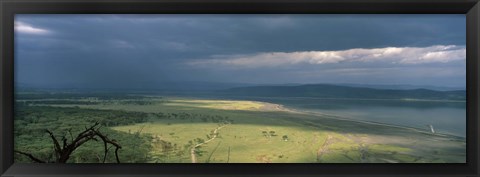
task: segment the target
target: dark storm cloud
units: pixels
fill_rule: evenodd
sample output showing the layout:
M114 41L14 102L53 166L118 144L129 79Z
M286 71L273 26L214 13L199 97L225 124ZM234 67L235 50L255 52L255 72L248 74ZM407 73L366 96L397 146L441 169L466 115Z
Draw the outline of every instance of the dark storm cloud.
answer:
M433 46L454 46L458 48L465 45L465 17L461 15L18 15L16 19L16 81L22 83L53 85L87 85L94 87L114 86L119 87L155 83L172 80L234 82L271 83L308 82L358 81L370 83L397 80L402 83L422 83L426 80L434 85L464 85L464 63L458 60L415 66L392 66L386 62L362 63L341 63L311 66L306 64L273 68L233 68L222 65L210 65L206 67L193 66L188 63L218 59L228 60L234 56L268 54L276 52L289 53L311 51L341 51L358 48L368 49L394 47L401 48L415 47L424 49ZM430 75L420 77L423 73ZM384 73L394 73L389 76Z

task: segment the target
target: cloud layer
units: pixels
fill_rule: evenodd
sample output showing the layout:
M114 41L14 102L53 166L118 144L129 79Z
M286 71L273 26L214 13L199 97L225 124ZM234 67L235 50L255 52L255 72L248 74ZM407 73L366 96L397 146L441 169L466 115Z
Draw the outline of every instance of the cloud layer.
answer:
M128 87L140 85L144 83L159 83L171 81L197 81L271 84L296 83L318 83L331 82L385 84L426 84L448 86L465 86L465 16L461 14L427 15L403 14L362 15L290 14L255 15L233 14L162 14L154 15L42 14L17 14L15 18L15 70L16 82L52 86L67 86L110 87L115 84L119 87Z
M35 34L39 35L43 34L47 34L51 32L48 30L36 27L33 27L32 25L17 21L16 20L14 27L15 31L20 33Z
M311 51L289 52L276 52L260 53L252 55L233 55L213 56L212 59L206 59L189 62L188 64L194 66L204 66L221 65L248 68L269 67L273 67L285 65L308 64L318 65L321 64L328 64L350 62L389 62L395 64L416 64L439 63L445 63L453 61L461 61L466 59L466 49L464 46L448 45L434 45L436 46L422 47L397 47L375 48L370 49L358 48L345 50L331 51Z

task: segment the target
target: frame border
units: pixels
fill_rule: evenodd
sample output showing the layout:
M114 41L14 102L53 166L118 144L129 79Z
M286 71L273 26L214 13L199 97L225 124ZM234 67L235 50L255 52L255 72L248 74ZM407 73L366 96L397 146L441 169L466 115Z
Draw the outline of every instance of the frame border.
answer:
M479 112L479 62L480 48L479 43L480 17L479 0L327 0L247 0L243 1L229 0L82 0L0 0L1 25L0 50L1 57L0 70L1 85L0 90L0 173L2 177L23 176L176 176L180 177L189 176L285 176L361 176L459 176L467 177L479 176L479 161L480 125L478 120ZM122 14L150 14L155 13L178 14L197 14L201 13L220 14L278 14L282 13L297 14L466 14L467 30L467 100L467 164L462 164L324 164L268 164L264 165L252 164L114 164L13 164L13 96L14 86L13 82L14 34L14 14Z

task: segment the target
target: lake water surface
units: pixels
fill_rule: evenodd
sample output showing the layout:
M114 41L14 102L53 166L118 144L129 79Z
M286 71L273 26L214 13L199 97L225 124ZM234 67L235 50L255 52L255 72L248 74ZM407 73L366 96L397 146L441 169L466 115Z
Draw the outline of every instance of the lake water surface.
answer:
M436 132L445 133L463 137L466 137L466 102L431 101L385 100L367 100L345 99L332 99L310 98L283 98L247 97L248 100L262 101L267 102L281 104L288 108L322 113L349 119L375 122L412 127L423 129L430 131L429 125L433 126Z

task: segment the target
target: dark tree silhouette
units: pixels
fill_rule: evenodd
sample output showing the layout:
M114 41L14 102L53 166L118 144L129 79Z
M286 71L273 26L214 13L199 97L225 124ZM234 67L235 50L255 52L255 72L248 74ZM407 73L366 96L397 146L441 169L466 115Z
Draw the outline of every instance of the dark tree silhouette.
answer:
M121 163L118 156L118 151L121 147L115 140L111 140L106 136L99 131L101 127L97 121L93 126L89 127L85 127L85 130L81 132L77 135L75 139L73 137L70 130L69 131L71 138L70 143L64 136L62 139L62 146L55 136L51 131L47 130L46 131L50 136L54 145L55 161L50 161L42 160L29 153L16 150L14 152L24 155L28 157L33 161L39 163L66 163L70 157L73 152L79 147L85 143L91 140L98 141L98 138L101 139L104 145L104 153L103 162L104 164L109 150L111 147L115 147L115 155L117 163ZM110 148L108 146L109 144L112 145Z

